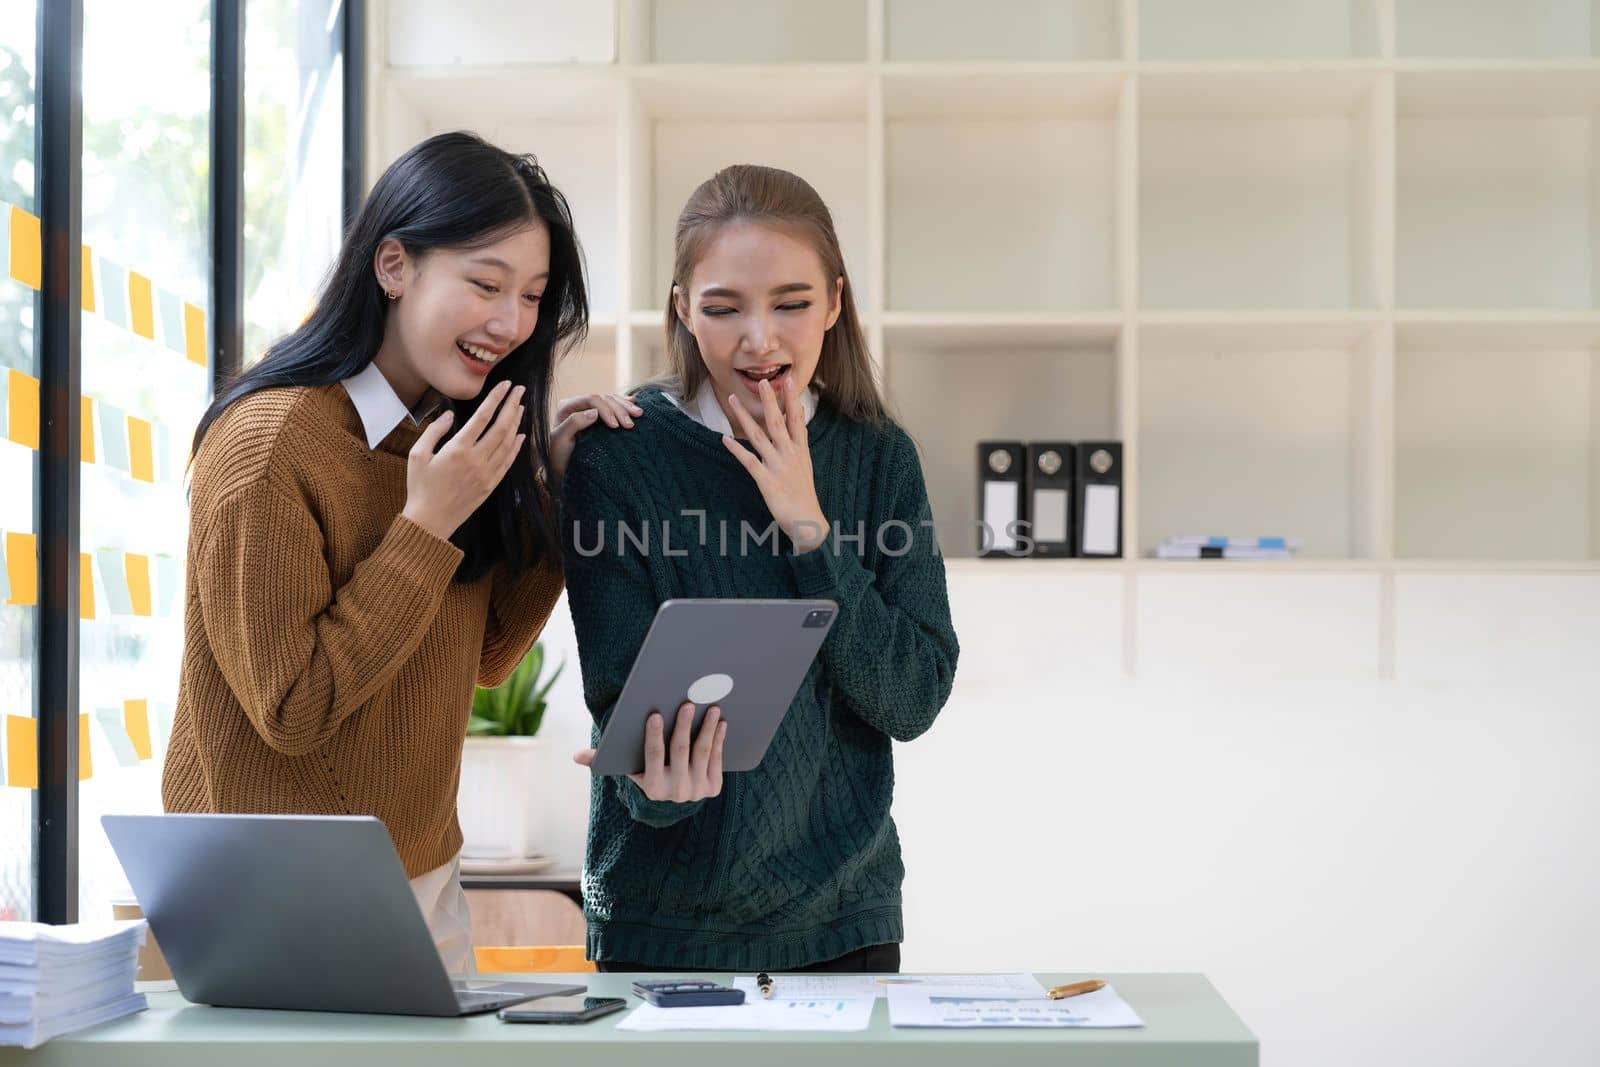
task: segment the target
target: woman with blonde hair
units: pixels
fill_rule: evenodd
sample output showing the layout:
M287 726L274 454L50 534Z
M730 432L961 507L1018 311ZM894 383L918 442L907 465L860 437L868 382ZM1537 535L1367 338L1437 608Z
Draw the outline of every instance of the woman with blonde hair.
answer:
M566 571L588 706L603 727L659 605L669 598L831 598L839 615L758 768L724 775L720 756L728 728L714 706L691 738L692 704L648 720L643 773L593 779L585 886L589 954L603 970L774 970L897 971L902 936L900 847L892 817L892 741L909 741L928 729L950 694L958 652L922 471L912 439L890 418L878 390L830 213L811 185L787 171L734 165L697 187L678 219L673 283L666 312L670 374L637 393L646 416L634 433L585 437L575 448L564 490L562 526Z

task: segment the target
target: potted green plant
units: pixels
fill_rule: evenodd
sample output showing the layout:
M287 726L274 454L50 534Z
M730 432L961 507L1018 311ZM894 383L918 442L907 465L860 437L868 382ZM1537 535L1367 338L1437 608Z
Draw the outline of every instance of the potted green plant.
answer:
M545 656L542 644L536 642L507 680L496 689L476 688L463 754L458 800L458 813L465 841L462 854L469 859L505 861L529 860L540 856L546 814L538 800L544 742L536 738L547 707L546 698L565 666L562 662L544 679Z
M536 642L518 666L501 686L491 689L477 686L473 699L472 711L468 726L468 735L475 737L534 737L540 728L547 705L546 696L564 668L564 663L557 666L547 681L539 684L544 664L543 643Z

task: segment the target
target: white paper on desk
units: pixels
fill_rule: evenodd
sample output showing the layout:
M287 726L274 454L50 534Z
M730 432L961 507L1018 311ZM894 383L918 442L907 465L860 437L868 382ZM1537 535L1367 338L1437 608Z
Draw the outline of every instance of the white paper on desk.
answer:
M1144 1026L1141 1020L1109 984L1098 991L1061 1000L1051 1000L1040 997L1000 997L977 990L933 987L891 987L887 998L893 1027L989 1028L1123 1028Z
M800 999L871 998L884 996L889 988L933 986L983 991L995 996L1043 997L1045 990L1033 975L1027 973L919 975L909 974L869 975L786 974L773 973L774 1000ZM748 1000L763 1000L754 976L734 976L733 986L745 990Z
M875 1000L859 998L834 998L823 1000L793 999L747 1002L741 1005L661 1008L648 1004L638 1006L616 1026L618 1030L642 1032L675 1031L865 1031L869 1026Z
M15 1024L0 1024L0 1046L19 1045L25 1048L34 1048L53 1038L101 1024L123 1016L146 1010L148 1002L143 994L131 994L116 1000L65 1015Z

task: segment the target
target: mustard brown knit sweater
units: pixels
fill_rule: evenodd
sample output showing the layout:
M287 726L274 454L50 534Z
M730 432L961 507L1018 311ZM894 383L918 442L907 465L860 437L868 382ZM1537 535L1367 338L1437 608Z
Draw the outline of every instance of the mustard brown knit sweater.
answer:
M341 384L264 390L235 402L210 428L193 467L183 656L178 703L162 781L163 806L170 812L370 814L384 821L410 878L448 862L463 844L455 810L461 757L474 684L497 685L509 675L542 629L563 587L559 560L548 559L511 581L497 568L472 584L453 581L462 551L399 515L406 498L407 454L422 429L407 420L369 451L357 412Z

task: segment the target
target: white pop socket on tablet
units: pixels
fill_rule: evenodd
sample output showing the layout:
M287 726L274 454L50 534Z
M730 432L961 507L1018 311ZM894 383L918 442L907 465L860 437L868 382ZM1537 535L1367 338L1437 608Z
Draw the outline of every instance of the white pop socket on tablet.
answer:
M735 685L731 676L724 674L712 674L701 677L688 688L688 699L694 703L704 705L715 703L726 697Z

